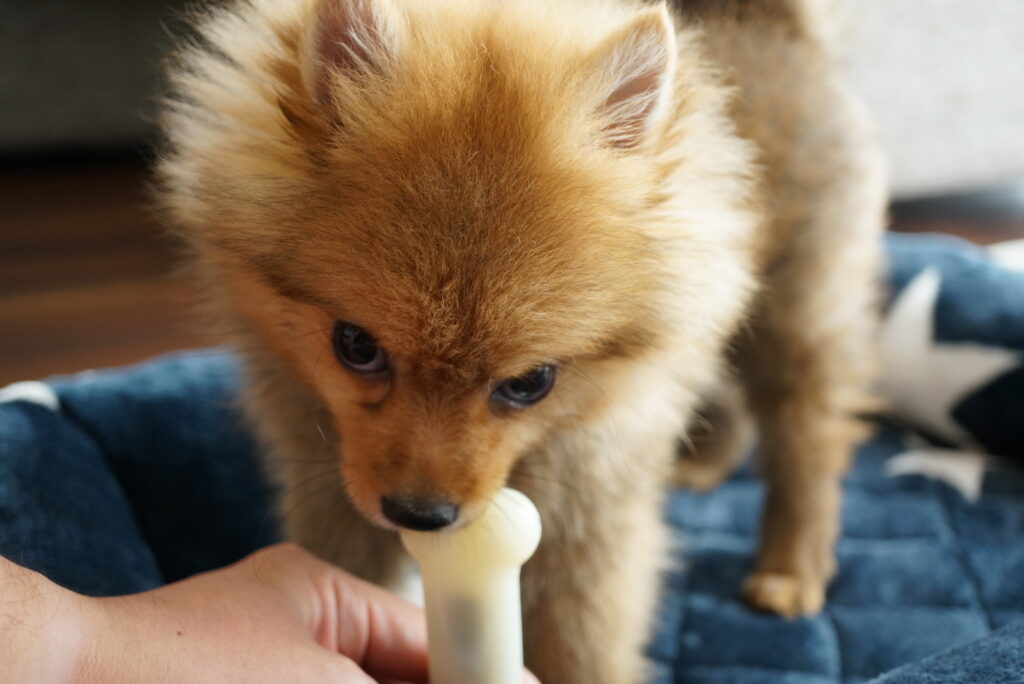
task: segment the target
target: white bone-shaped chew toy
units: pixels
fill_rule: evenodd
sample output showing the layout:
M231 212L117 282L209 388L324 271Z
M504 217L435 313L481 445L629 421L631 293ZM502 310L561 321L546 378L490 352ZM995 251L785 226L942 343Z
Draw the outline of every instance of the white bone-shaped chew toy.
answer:
M423 578L428 633L430 684L521 684L523 676L522 622L520 600L520 568L535 552L541 536L540 516L531 501L520 492L507 488L500 491L476 520L458 529L436 532L402 531L401 536L404 545L419 565Z

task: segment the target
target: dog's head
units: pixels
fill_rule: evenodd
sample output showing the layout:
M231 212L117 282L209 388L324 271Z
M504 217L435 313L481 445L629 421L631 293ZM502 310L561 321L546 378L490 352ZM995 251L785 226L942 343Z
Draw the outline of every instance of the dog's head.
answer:
M551 432L619 400L616 382L635 360L667 340L666 292L680 283L665 255L672 218L665 206L666 180L679 166L660 153L680 107L674 30L663 7L609 15L585 35L564 25L565 13L542 3L428 2L403 5L387 0L323 0L295 18L294 30L282 30L280 53L268 52L262 65L278 85L259 97L274 99L273 111L228 100L215 106L260 134L203 152L193 141L166 165L165 173L206 178L192 189L193 205L176 197L178 215L207 227L195 244L241 317L320 398L333 420L343 481L352 500L369 519L384 525L434 530L469 518L501 487L517 461ZM692 263L693 276L707 282L717 254L708 249Z

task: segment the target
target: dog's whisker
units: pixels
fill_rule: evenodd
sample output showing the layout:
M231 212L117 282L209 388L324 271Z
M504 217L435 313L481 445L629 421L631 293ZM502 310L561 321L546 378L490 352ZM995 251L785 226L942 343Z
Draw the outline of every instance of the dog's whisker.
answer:
M325 469L312 475L295 482L289 483L289 486L283 491L289 494L299 489L324 477L337 474L337 470L334 468L325 468Z
M324 355L327 351L327 347L322 347L318 353L313 368L311 372L310 382L315 383L320 364Z
M328 439L323 429L318 420L314 416L313 422L323 441L328 443Z
M291 495L296 494L297 487L292 487L288 489L289 496L281 497L284 500L290 500L290 505L280 509L281 516L284 520L292 513L308 501L316 498L336 487L341 488L340 483L330 479L326 480L316 478L305 481L303 484L308 485L317 485L319 486L302 493L302 497L292 497ZM321 474L322 477L327 474Z

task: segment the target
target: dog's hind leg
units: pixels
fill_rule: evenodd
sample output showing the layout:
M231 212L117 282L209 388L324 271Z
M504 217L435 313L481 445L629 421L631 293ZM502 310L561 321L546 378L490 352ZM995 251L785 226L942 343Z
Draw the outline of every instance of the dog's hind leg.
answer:
M711 392L707 394L702 404L692 416L685 436L680 440L678 458L673 477L673 484L702 491L713 488L729 476L742 461L752 445L755 433L753 422L746 408L744 396L738 384L730 378L722 382Z

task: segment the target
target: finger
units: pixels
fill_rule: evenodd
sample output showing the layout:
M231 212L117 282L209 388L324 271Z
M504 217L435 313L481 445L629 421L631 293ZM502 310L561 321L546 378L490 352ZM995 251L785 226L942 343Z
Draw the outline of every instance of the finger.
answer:
M340 613L338 643L340 652L362 664L367 671L379 677L408 681L425 681L428 673L426 623L422 610L386 590L358 579L347 576L348 585L336 593L345 605L339 606ZM353 626L363 626L364 634L354 634ZM346 630L346 619L350 629Z
M527 670L524 673L524 679L523 677L524 684L540 684L540 683L536 676Z

